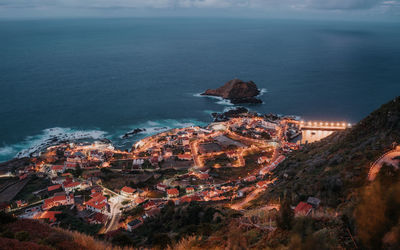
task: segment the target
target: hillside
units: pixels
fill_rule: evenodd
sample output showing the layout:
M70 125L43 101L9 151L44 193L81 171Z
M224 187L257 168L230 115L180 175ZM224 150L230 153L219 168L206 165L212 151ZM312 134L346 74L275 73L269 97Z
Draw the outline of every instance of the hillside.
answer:
M372 163L387 151L392 149L395 144L400 142L400 96L383 105L352 128L344 131L335 133L321 141L308 145L291 155L274 171L272 178L277 178L277 182L261 195L248 209L262 206L272 200L283 199L289 200L290 204L295 205L301 201L305 201L309 196L318 197L321 201L321 206L327 211L334 211L340 220L340 226L348 229L355 237L357 244L367 248L385 248L383 237L392 230L399 234L398 222L400 207L398 195L400 176L399 172L388 166L381 171L377 179L371 183L367 180L368 171ZM338 245L346 246L345 241ZM347 248L353 244L348 242Z
M352 128L341 132L338 132L318 142L306 146L301 150L295 152L275 170L273 176L278 178L278 183L265 194L266 197L273 197L281 195L284 190L288 193L292 193L292 200L294 203L299 201L310 195L318 197L322 200L325 205L336 208L352 199L351 195L359 188L367 184L367 175L369 170L370 164L388 150L392 149L393 143L400 142L400 97L397 98L383 105Z
M52 249L74 249L78 250L89 249L99 249L120 250L123 248L114 246L109 243L99 240L87 235L73 231L66 230L61 228L51 227L48 224L39 222L34 220L22 219L17 219L0 211L0 249L8 250L21 249L37 250Z

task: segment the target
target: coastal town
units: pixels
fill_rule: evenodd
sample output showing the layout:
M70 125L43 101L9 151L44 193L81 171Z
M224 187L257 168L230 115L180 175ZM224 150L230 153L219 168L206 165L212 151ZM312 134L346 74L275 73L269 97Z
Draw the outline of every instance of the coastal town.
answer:
M70 223L87 224L92 232L103 234L119 230L131 231L145 223L147 219L156 216L169 201L177 205L193 202L201 202L221 205L237 210L241 210L262 191L274 184L275 180L271 178L271 172L285 159L287 154L301 147L300 140L294 140L302 134L302 127L315 125L330 126L330 124L305 123L294 118L245 112L233 115L222 121L212 123L205 127L192 127L172 129L143 139L135 143L130 150L122 151L114 148L110 143L98 141L90 142L67 142L49 147L37 157L31 157L26 166L20 168L13 173L7 173L12 179L2 184L0 192L1 209L23 218L42 220L56 226L66 220ZM318 202L318 198L310 197L311 201L306 204L299 204L295 211L306 214ZM350 125L333 122L331 130L342 129Z

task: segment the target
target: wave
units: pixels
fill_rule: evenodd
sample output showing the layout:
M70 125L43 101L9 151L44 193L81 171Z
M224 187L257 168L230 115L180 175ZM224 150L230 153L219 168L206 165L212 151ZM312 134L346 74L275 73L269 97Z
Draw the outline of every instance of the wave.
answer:
M213 99L217 100L216 104L223 105L235 105L229 101L231 100L229 100L225 99L221 97L217 96L201 95L201 93L196 93L192 95L195 97L200 97Z
M234 104L230 102L230 100L225 99L221 98L221 100L215 103L222 105L226 105L233 106Z
M260 89L260 92L258 96L259 97L268 92L268 90L264 88Z
M7 156L11 154L15 154L14 148L10 146L3 146L5 147L1 147L0 150L0 156Z
M138 128L143 130L129 137L131 137L137 139L141 139L147 136L153 135L159 133L175 128L181 128L193 126L204 126L208 124L194 119L184 119L180 120L170 119L165 119L163 120L149 121L142 123L129 126L130 131L131 131ZM118 138L121 139L126 139L128 138L123 138L126 132L125 132L121 136L121 132L120 130Z
M58 144L64 141L72 141L86 139L91 139L96 140L105 138L106 132L98 130L79 130L68 128L55 127L42 130L40 134L32 136L27 136L22 142L0 148L1 161L6 160L13 158L19 158L32 156L36 156L42 151L46 149L47 147Z

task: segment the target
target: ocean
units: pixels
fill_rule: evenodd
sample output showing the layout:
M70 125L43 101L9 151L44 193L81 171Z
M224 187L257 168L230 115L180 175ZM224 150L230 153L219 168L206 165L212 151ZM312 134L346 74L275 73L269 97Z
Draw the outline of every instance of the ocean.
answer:
M13 158L18 152L29 153L29 149L55 137L72 138L109 138L120 148L130 148L133 142L143 137L167 128L206 124L212 121L210 114L235 107L228 102L198 95L206 89L215 88L236 77L246 81L253 80L262 91L263 104L245 106L255 112L298 115L305 119L356 122L381 105L400 94L400 23L390 23L248 19L164 18L122 18L118 19L53 19L31 20L0 20L0 162ZM145 132L124 141L120 136L135 128L148 128Z

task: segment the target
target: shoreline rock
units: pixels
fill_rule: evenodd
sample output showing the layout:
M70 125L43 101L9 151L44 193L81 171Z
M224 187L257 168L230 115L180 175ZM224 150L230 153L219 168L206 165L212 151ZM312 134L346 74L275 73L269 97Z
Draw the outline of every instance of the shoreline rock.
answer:
M249 112L249 110L243 107L239 107L235 109L234 109L221 113L213 113L211 114L214 119L214 122L222 122L227 121L231 118L235 118L239 117L244 114L248 114Z
M142 132L145 132L146 130L145 128L141 129L142 128L137 128L133 130L124 134L122 137L122 139L126 139L130 137L131 136L135 135Z
M258 104L263 102L260 99L256 98L260 93L260 91L255 83L252 81L245 82L239 79L234 79L227 82L222 86L216 89L208 89L200 95L211 96L217 96L229 100L234 104L249 103Z

